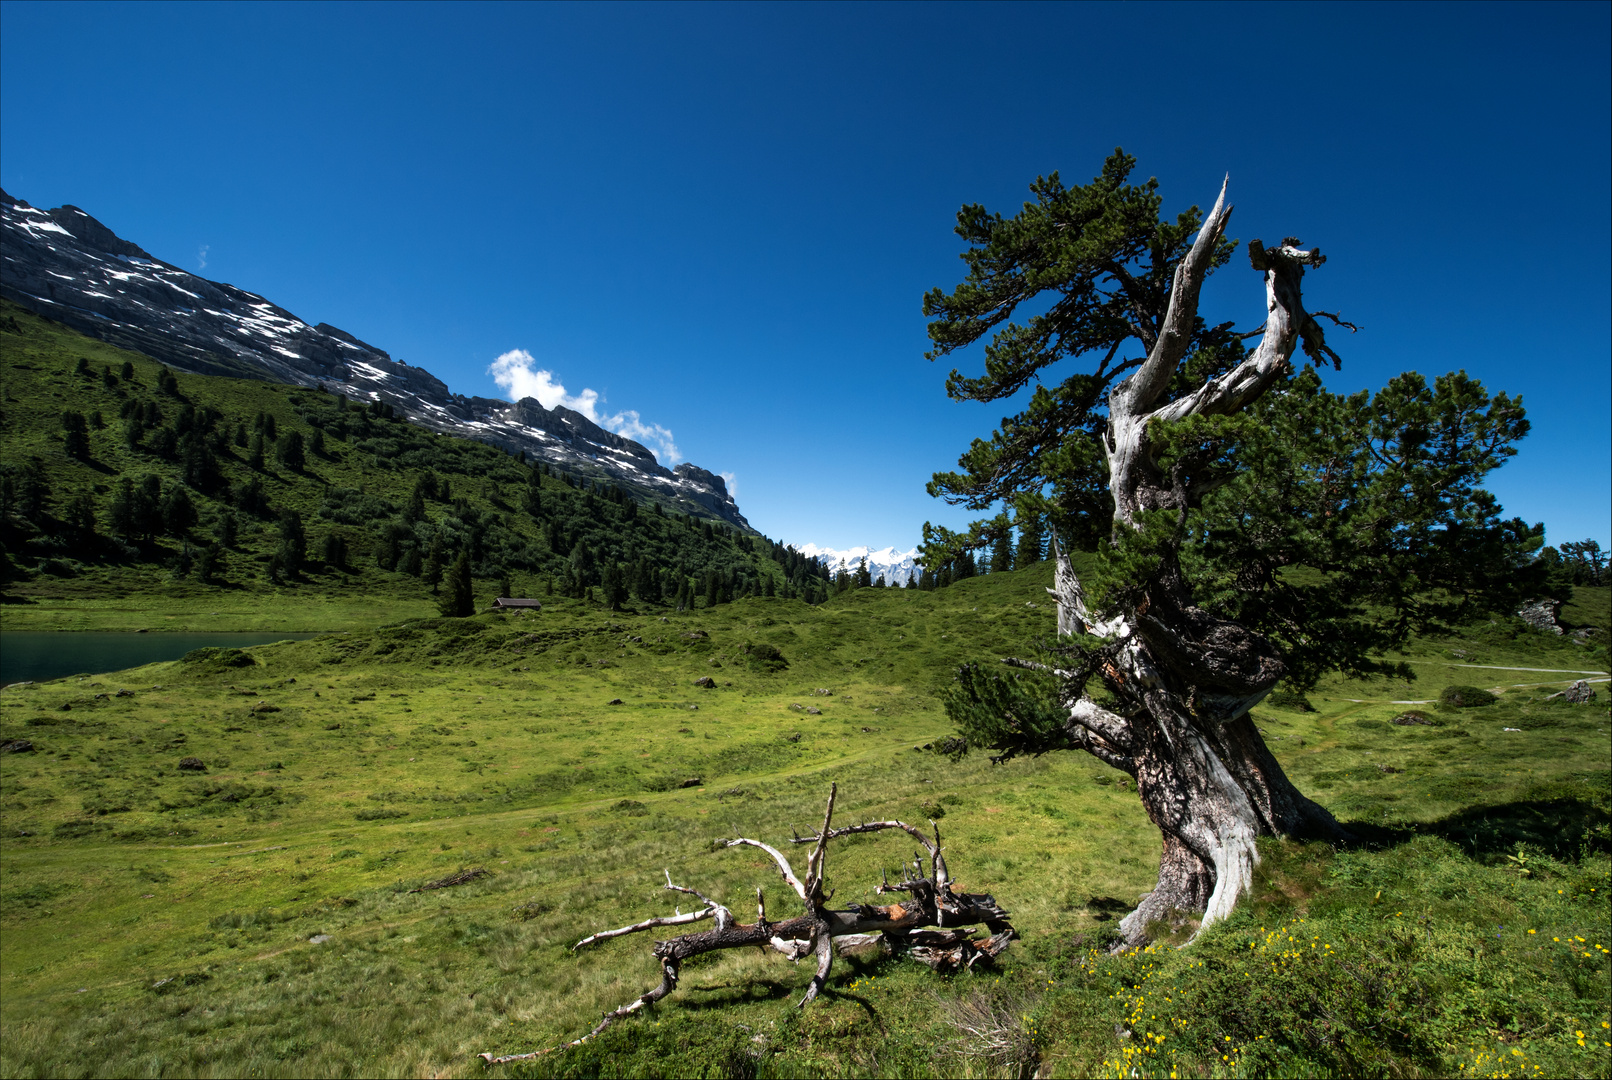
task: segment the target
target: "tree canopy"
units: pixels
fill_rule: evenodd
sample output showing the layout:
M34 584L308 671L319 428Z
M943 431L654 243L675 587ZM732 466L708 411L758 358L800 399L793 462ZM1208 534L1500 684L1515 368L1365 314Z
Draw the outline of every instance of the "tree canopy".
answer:
M1130 183L1136 159L1116 149L1090 184L1066 187L1057 173L1037 178L1020 213L1010 218L971 204L957 213L967 277L950 292L934 288L924 297L934 360L983 341L983 372L948 375L947 394L959 401L996 402L1035 386L1026 405L961 454L957 470L935 473L929 493L974 510L1002 509L959 532L925 525L924 560L929 567L994 543L1014 525L1046 518L1064 546L1097 553L1096 573L1086 585L1096 603L1113 607L1139 599L1162 568L1182 575L1197 604L1271 638L1284 655L1289 683L1310 684L1325 670L1384 671L1376 657L1412 630L1435 628L1511 602L1540 584L1531 555L1542 544L1542 528L1501 518L1497 501L1479 485L1529 430L1520 398L1494 394L1459 370L1429 381L1414 372L1398 376L1376 394L1329 393L1313 362L1297 370L1284 361L1277 376L1238 399L1233 381L1265 326L1238 332L1230 322L1213 325L1171 307L1204 216L1196 205L1167 218L1157 180ZM1148 358L1167 350L1179 358L1152 399L1141 463L1167 497L1136 508L1135 528L1115 528L1110 396L1131 388ZM1310 361L1342 367L1318 319L1356 330L1337 315L1295 308L1298 343ZM1239 243L1222 235L1198 247L1196 272L1205 278L1229 264ZM1255 240L1246 247L1252 268L1263 273L1300 243L1289 237L1276 249ZM1302 252L1297 276L1326 262L1318 252Z

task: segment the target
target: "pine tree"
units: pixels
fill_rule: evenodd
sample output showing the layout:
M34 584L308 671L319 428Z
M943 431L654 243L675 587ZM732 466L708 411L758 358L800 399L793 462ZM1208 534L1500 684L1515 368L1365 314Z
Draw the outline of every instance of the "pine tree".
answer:
M225 507L218 512L213 529L216 543L225 548L233 546L236 540L239 524L236 512L231 508Z
M437 592L445 567L445 549L442 539L440 535L433 538L427 553L422 570L422 580L432 588L433 593Z
M154 539L162 530L161 500L162 494L160 477L148 474L142 480L136 491L133 503L135 532L138 536L148 541Z
M1045 558L1044 531L1041 515L1035 513L1027 514L1020 513L1016 522L1019 532L1019 542L1015 562L1018 567L1027 567Z
M290 431L276 443L276 459L284 466L297 472L303 471L306 464L304 441L300 432Z
M992 573L1006 572L1013 568L1013 548L1011 532L1004 528L993 544L990 560L990 569Z
M178 538L184 538L198 521L198 514L194 504L183 486L176 484L170 484L162 499L161 514L163 531L169 535Z
M347 545L345 539L339 534L333 531L326 534L323 541L322 560L323 564L334 569L340 570L345 569L347 561Z
M113 534L117 536L127 543L133 542L138 535L135 509L136 495L132 479L126 475L121 477L118 489L111 501L109 515L109 526Z
M462 550L448 571L439 603L440 613L446 617L468 617L474 613L473 587L469 554Z
M194 570L197 580L205 584L211 584L226 571L226 556L223 549L216 543L202 549L197 557Z
M69 410L62 413L64 452L70 457L83 460L89 457L88 423L84 415L80 412Z
M1225 185L1211 210L1164 215L1157 182L1127 183L1136 160L1117 150L1092 183L1066 188L1055 171L1037 178L1021 213L1011 219L970 204L956 218L970 274L954 289L925 295L933 358L984 343L983 373L951 373L946 390L956 400L999 402L1040 381L1024 410L961 455L958 471L936 474L928 490L955 505L1046 504L1057 527L1056 590L1064 685L1044 695L976 664L959 669L945 707L970 745L999 750L993 761L1058 749L1084 750L1136 778L1137 798L1164 836L1158 883L1117 927L1128 944L1141 945L1151 922L1202 911L1201 929L1227 916L1252 881L1260 835L1334 842L1351 838L1329 811L1299 793L1266 746L1249 712L1277 684L1303 690L1330 671L1393 673L1390 657L1412 632L1437 632L1490 611L1509 611L1529 587L1540 530L1500 518L1498 501L1477 486L1529 429L1520 403L1455 372L1430 383L1414 371L1395 377L1379 394L1329 394L1317 368L1342 366L1318 319L1349 325L1305 303L1305 278L1326 260L1291 237L1272 247L1254 239L1236 266ZM1222 267L1240 277L1265 325L1253 334L1199 316L1203 281ZM925 559L954 556L960 573L985 521L961 533L925 526ZM1076 569L1071 552L1092 552L1091 569Z
M81 544L87 544L95 538L96 516L93 496L88 493L81 493L69 503L66 515L66 523L72 531L77 542Z
M618 612L627 598L627 591L622 573L619 565L612 561L605 566L603 573L602 587L603 599L609 610Z
M280 537L279 560L287 575L294 575L300 571L306 559L306 534L300 513L294 510L288 510L281 514L279 533Z

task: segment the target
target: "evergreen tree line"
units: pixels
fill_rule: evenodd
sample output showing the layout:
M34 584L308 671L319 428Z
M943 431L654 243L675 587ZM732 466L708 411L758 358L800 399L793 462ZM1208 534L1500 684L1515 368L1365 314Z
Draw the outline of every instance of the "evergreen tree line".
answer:
M497 579L508 596L512 571L542 576L544 594L597 599L616 610L632 599L684 609L721 604L746 596L779 596L821 603L830 593L830 584L819 566L792 548L712 522L664 511L657 503L645 509L621 487L574 476L540 462L520 465L518 496L499 483L508 473L481 479L479 502L454 493L448 480L429 470L418 475L407 502L399 508L358 491L334 491L320 514L342 521L380 520L372 528L377 566L420 577L434 589L444 589L442 575L462 558L474 577ZM446 589L444 607L461 607L456 587Z
M227 418L219 409L187 400L177 376L164 367L143 387L132 363L95 370L81 357L76 370L89 398L104 389L113 408L61 413L60 441L65 457L101 470L122 464L124 474L86 490L76 483L58 500L50 474L62 468L37 456L0 465L0 511L10 552L29 547L114 561L167 561L178 575L219 582L246 536L261 555L267 525L268 577L275 582L293 581L306 572L353 570L367 563L421 578L435 591L461 559L473 577L497 580L507 596L512 573L538 574L545 592L598 597L615 607L631 599L689 607L756 595L793 596L819 603L831 593L826 573L791 548L717 524L639 504L629 492L485 444L430 433L407 423L384 401L361 404L327 391L289 389L286 409ZM420 463L409 498L400 505L366 489L331 488L307 523L296 509L273 505L265 481L282 480L307 498L301 477L315 459L332 460L343 440L351 451L382 441L395 449L387 464ZM107 430L109 412L121 420L120 451L95 457L93 435ZM149 463L149 471L127 468L130 454ZM294 475L268 472L270 459Z
M113 400L123 453L94 460L92 435L109 427L101 408L60 414L63 455L91 466L124 463L124 476L56 501L46 464L38 457L0 467L0 516L18 516L52 550L118 561L166 560L180 576L222 581L244 535L261 535L260 521L271 526L270 582L291 582L312 569L335 572L368 564L420 578L435 591L461 559L474 577L497 580L508 596L515 572L541 575L546 593L597 597L614 607L637 599L687 608L753 595L797 596L817 604L831 594L827 574L797 551L720 524L643 506L627 491L479 443L436 435L409 425L384 400L360 405L336 393L289 390L289 414L266 409L229 419L217 409L192 403L169 368L158 368L153 387L142 387L133 363L96 372L81 357L76 376L101 382ZM382 439L392 468L402 459L422 464L402 505L363 488L331 488L309 523L294 509L271 505L266 480L280 479L295 487L313 459L330 459L339 439L367 448ZM152 472L127 470L127 454L149 462ZM295 476L268 472L270 460ZM311 543L308 526L325 532Z
M1025 568L1044 560L1049 555L1047 530L1041 515L1032 513L1019 513L1010 525L1005 515L990 524L994 527L982 537L983 558L976 555L976 550L965 549L930 566L921 565L907 587L923 589L937 589L983 573L996 573Z

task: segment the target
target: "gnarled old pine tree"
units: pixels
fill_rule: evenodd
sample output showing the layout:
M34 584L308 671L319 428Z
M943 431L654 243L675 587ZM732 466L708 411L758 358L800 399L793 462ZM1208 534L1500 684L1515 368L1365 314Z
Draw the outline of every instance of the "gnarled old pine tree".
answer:
M1128 184L1134 160L1117 150L1091 184L1065 189L1056 173L1031 185L1035 198L1011 219L968 205L957 216L969 277L950 294L935 289L924 298L935 359L990 334L980 377L951 372L947 391L956 400L997 401L1038 383L1026 408L962 455L960 472L936 474L930 493L979 511L1006 504L1025 520L1043 514L1057 527L1055 586L1060 642L1047 644L1053 663L1003 658L1042 675L963 667L947 704L969 744L997 749L997 757L1079 748L1134 776L1142 804L1164 837L1157 885L1119 925L1130 942L1146 939L1149 923L1201 913L1201 926L1226 916L1250 882L1260 835L1345 839L1346 828L1294 787L1265 745L1248 712L1280 681L1302 691L1328 670L1413 677L1380 657L1413 631L1447 627L1478 612L1504 611L1531 582L1530 553L1542 543L1542 528L1499 519L1496 501L1476 485L1528 430L1520 403L1455 372L1428 383L1408 372L1374 395L1333 396L1310 365L1295 373L1293 352L1341 366L1318 319L1356 330L1338 316L1305 309L1302 284L1325 258L1296 239L1247 245L1247 259L1264 284L1264 323L1244 333L1199 317L1200 289L1234 254L1225 184L1207 216L1194 207L1170 221L1161 218L1157 183ZM1006 511L957 533L925 526L925 562L932 572L959 553L988 545L1014 524ZM1073 370L1056 383L1047 377L1062 363ZM1041 312L1013 323L1022 306Z

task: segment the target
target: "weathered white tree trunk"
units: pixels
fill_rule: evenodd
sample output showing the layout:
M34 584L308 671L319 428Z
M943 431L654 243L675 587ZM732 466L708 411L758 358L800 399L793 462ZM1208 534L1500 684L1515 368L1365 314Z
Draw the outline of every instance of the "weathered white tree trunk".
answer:
M1140 603L1128 611L1094 613L1065 552L1055 547L1059 634L1095 634L1118 645L1100 674L1125 714L1107 710L1085 696L1069 701L1069 732L1082 747L1135 777L1141 802L1164 836L1158 884L1119 925L1128 942L1141 942L1150 923L1201 913L1201 927L1226 917L1252 881L1258 835L1344 837L1332 815L1296 791L1268 750L1248 714L1284 673L1281 658L1270 642L1234 623L1220 620L1196 607L1172 556L1167 556ZM1162 332L1157 334L1141 367L1111 392L1106 444L1116 529L1139 529L1141 512L1170 509L1184 514L1206 494L1160 468L1149 435L1150 422L1235 413L1255 401L1286 369L1301 336L1313 350L1327 352L1319 327L1301 305L1303 267L1321 263L1319 252L1300 250L1293 241L1274 249L1250 244L1251 261L1264 274L1268 315L1260 344L1238 367L1173 402L1159 404L1191 337L1201 286L1229 218L1224 186L1189 255L1178 267Z

